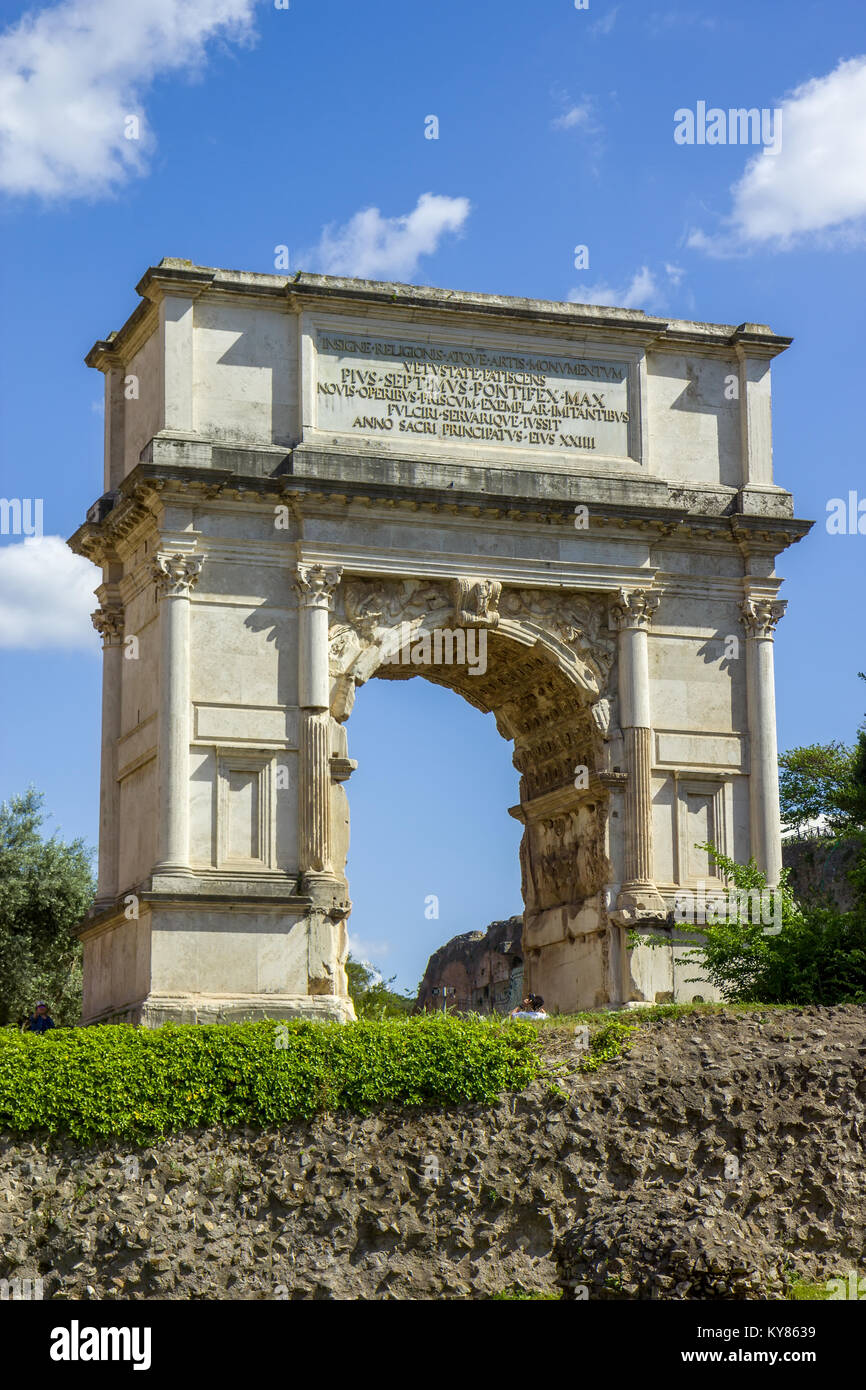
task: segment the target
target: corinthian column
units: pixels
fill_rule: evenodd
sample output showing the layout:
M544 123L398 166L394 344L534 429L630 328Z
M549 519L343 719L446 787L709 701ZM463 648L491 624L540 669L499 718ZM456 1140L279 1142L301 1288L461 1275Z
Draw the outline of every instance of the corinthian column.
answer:
M782 866L781 835L778 781L778 756L776 727L773 643L775 627L787 607L785 601L749 597L741 605L742 619L746 633L746 657L750 760L750 820L751 852L766 878L767 887L777 887Z
M333 876L330 824L330 731L329 614L334 592L342 574L341 568L300 563L293 582L299 599L299 704L301 711L300 744L299 867L305 879L317 875Z
M157 872L163 874L190 874L189 857L189 756L190 732L190 594L200 575L204 558L186 553L161 554L154 559L153 572L159 598L160 656L160 681L158 727L158 780L159 838Z
M102 716L97 901L116 898L119 891L118 874L119 827L119 788L117 778L117 746L121 731L122 666L124 627L124 611L121 605L102 599L102 606L91 615L93 625L101 636L103 651Z
M654 882L651 767L652 763L648 649L648 630L659 601L658 595L650 590L621 591L610 607L610 625L618 634L618 654L620 721L623 732L628 779L625 790L625 838L622 886L617 901L617 915L623 923L666 914L666 908Z

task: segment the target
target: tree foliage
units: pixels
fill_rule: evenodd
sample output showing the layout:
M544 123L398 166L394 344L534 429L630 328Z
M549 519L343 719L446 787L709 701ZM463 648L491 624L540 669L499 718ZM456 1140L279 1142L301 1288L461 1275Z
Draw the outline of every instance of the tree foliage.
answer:
M15 1024L22 1015L31 1013L37 999L46 999L58 1024L73 1024L81 1015L81 948L74 931L92 901L94 890L90 854L81 839L65 843L55 835L44 837L43 795L32 789L0 805L0 1025Z
M854 750L839 742L794 747L779 758L780 774L779 784L781 819L785 828L800 831L809 822L823 817L831 831L840 832L846 828L848 817L844 806L852 774Z
M346 963L348 990L358 1018L378 1019L400 1017L410 1013L414 1005L415 997L407 993L401 994L392 989L396 976L384 979L380 970L368 962L356 961L350 954Z
M780 805L782 822L785 827L799 831L810 821L823 817L830 832L838 836L846 836L866 829L866 723L860 729L855 744L850 747L839 742L796 747L780 756ZM866 680L866 674L860 672L860 678Z

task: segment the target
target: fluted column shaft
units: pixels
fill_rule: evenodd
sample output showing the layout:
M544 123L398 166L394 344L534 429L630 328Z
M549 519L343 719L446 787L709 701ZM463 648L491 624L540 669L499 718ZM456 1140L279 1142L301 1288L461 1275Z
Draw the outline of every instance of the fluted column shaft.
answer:
M198 579L203 561L201 557L182 553L156 556L153 570L160 601L160 685L158 731L158 775L159 835L157 872L164 874L189 874L189 757L190 735L190 593Z
M625 836L622 884L617 904L617 910L630 918L665 914L666 908L655 886L652 815L652 740L648 649L648 628L659 603L658 595L649 590L622 591L611 605L611 625L618 633L618 644L620 724L623 731L628 778L625 789Z
M748 598L740 607L746 632L746 662L750 753L750 825L751 851L770 888L778 886L782 865L774 670L774 633L776 625L787 605L784 601Z
M94 626L102 637L103 655L99 832L98 853L97 901L113 899L119 891L118 874L119 830L119 786L117 778L117 747L121 732L124 613L121 604L103 601L102 606L91 615Z
M330 756L329 612L334 592L342 574L340 568L299 564L294 584L299 600L299 636L298 640L300 729L299 826L299 867L303 875L333 873L330 806L331 791Z
M636 726L624 730L625 752L629 775L625 799L625 813L626 849L624 865L624 882L629 886L653 886L653 839L651 813L651 731L648 727Z

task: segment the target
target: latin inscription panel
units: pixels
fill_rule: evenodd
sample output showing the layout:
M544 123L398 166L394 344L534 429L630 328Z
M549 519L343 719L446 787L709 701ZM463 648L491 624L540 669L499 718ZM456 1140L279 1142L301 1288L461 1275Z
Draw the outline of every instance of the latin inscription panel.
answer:
M317 428L321 431L411 445L428 443L552 451L563 457L580 454L627 458L629 454L629 405L627 362L434 342L384 338L376 334L321 331L317 335Z

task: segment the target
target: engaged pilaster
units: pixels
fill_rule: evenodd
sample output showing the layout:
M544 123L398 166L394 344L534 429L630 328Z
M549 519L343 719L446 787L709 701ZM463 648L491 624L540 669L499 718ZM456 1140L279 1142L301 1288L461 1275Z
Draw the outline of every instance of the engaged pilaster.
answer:
M119 788L117 778L117 750L121 729L122 668L124 631L124 609L119 603L110 601L107 597L101 599L101 607L91 615L93 625L102 638L103 658L101 758L97 901L112 899L118 895L119 803Z
M329 610L342 572L340 568L300 563L294 581L299 600L299 704L301 711L300 746L299 867L306 880L312 875L333 876L330 818L330 735Z
M778 886L782 865L781 833L778 780L778 756L776 726L774 670L774 634L777 623L784 613L787 602L768 598L748 597L741 605L742 620L746 633L747 682L750 749L750 815L751 851L770 888Z
M622 886L617 901L617 915L622 923L666 915L665 905L655 885L653 874L652 787L651 781L652 743L648 650L648 629L659 603L659 595L650 589L621 590L610 607L610 625L618 634L620 724L623 731L628 780L625 789L625 838Z
M159 553L153 561L153 573L160 602L160 691L158 732L159 842L157 872L164 874L190 874L189 857L189 757L190 735L190 594L200 575L204 558L188 553Z

